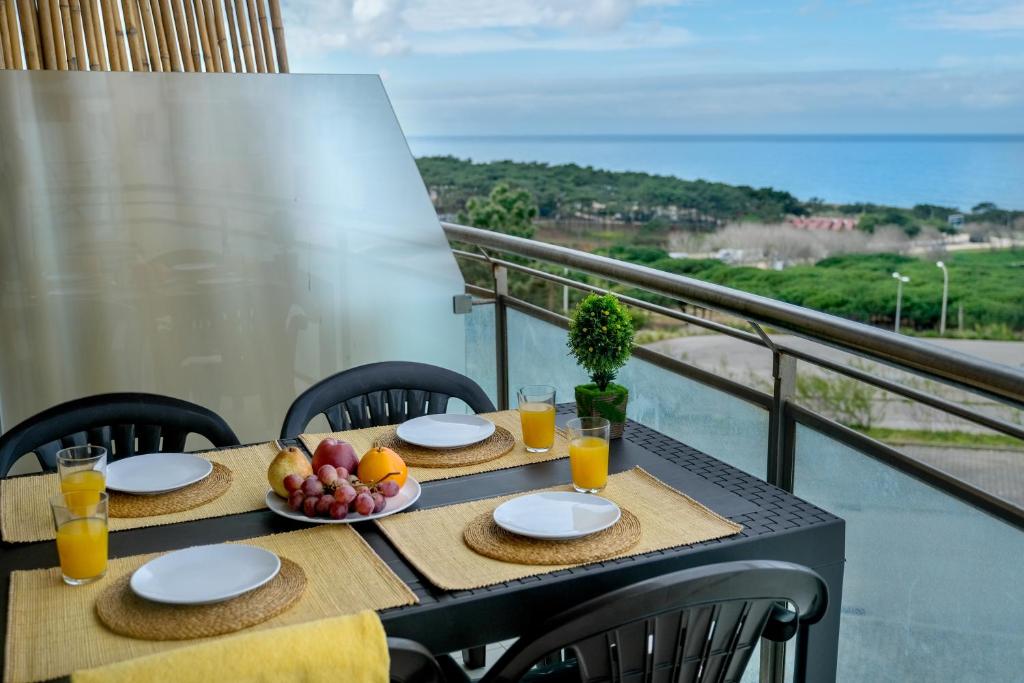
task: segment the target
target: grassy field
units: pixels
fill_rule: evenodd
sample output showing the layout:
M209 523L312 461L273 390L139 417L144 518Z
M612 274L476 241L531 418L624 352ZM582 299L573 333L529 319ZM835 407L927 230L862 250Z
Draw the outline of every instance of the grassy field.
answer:
M610 256L830 313L861 322L886 327L892 325L895 310L896 284L891 276L895 270L911 278L903 291L902 331L906 333L934 334L939 325L942 289L942 273L933 260L892 254L856 254L826 258L812 265L793 266L780 271L729 265L713 259L672 259L663 251L648 247L616 247L605 251ZM958 310L963 306L964 337L1010 340L1024 338L1024 249L951 253L944 258L949 271L947 330L951 337L958 334Z

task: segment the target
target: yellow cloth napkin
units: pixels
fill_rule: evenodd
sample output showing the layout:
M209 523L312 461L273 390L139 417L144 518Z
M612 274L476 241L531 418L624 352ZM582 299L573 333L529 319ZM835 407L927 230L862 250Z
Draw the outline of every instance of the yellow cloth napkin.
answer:
M373 610L355 614L231 636L104 666L75 672L71 679L73 683L202 683L210 681L235 681L249 683L308 682L385 683L389 682L389 658L385 634L379 618Z

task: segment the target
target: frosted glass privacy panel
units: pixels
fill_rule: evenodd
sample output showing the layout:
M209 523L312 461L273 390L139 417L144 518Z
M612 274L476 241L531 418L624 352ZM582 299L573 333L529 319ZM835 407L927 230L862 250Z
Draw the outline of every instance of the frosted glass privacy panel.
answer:
M243 441L276 437L289 404L301 389L338 370L373 361L399 359L430 362L462 371L465 367L464 320L452 312L451 296L463 291L463 282L379 78L372 76L270 76L0 71L0 272L0 396L4 428L50 405L83 395L111 391L154 391L192 400L223 414Z

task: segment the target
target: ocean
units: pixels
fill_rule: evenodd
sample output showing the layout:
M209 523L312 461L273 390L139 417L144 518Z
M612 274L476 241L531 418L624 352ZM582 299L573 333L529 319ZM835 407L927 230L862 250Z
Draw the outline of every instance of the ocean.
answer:
M908 207L918 204L932 204L968 210L980 202L992 202L1003 208L1024 209L1024 135L785 135L647 136L611 135L593 136L413 136L408 140L415 156L451 155L476 161L509 160L576 164L611 170L629 170L788 191L804 201L815 196L831 203L863 202Z

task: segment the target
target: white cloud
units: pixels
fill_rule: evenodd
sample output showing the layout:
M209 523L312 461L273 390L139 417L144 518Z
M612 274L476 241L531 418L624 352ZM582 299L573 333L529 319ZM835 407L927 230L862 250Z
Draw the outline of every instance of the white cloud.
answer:
M930 27L937 28L964 31L1007 31L1024 30L1024 2L1015 2L991 8L967 12L954 12L942 11L936 14L928 24Z
M290 42L298 52L313 54L341 50L386 55L407 52L450 54L532 49L559 50L623 49L650 45L646 38L653 40L655 46L667 47L688 43L692 38L685 29L637 22L636 13L643 6L678 4L682 0L329 0L292 0L285 5Z
M986 132L994 124L1005 128L1010 113L1024 110L1024 70L993 72L933 70L905 71L862 71L702 74L655 77L520 80L396 84L389 89L401 120L410 134L437 133L528 133L683 132L750 131L811 132L825 130L877 132L938 132L963 129L965 119L973 132Z

